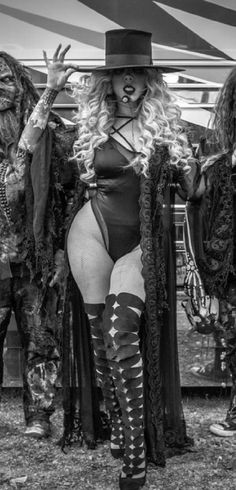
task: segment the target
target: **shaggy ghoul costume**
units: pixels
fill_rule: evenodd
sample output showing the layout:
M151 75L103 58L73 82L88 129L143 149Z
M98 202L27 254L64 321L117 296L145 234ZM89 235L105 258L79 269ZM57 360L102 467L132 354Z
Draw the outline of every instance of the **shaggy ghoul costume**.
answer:
M147 459L157 465L164 466L166 457L180 453L193 444L187 436L182 406L178 359L176 320L176 279L173 214L172 207L176 190L182 189L182 196L192 192L191 176L186 177L181 170L175 172L169 164L169 155L166 147L157 147L150 163L150 177L139 177L140 229L143 271L145 282L146 300L140 320L136 316L137 328L139 334L143 365L144 387L144 416L145 438L147 450ZM76 441L85 441L90 448L98 441L109 436L109 422L105 413L101 412L101 397L96 385L88 320L80 293L71 275L69 273L66 303L63 346L64 423L65 427L62 445L69 445ZM109 327L111 315L115 314L118 322L122 322L123 314L125 321L123 331L125 331L127 304L139 308L138 298L133 295L125 293L118 298L108 296L109 306L106 301L106 312L102 319L103 309L94 311L94 318L92 327L90 322L98 381L102 387L105 404L109 409L109 414L113 427L120 417L119 405L114 397L114 390L109 380L109 371L100 336L100 321ZM134 396L140 370L134 366L137 360L136 355L122 362L127 378L126 387L130 382ZM97 190L94 199L98 199L98 193L109 193L118 183L116 174L111 182L111 174L107 180L96 175ZM74 216L85 203L85 193L86 185L78 181ZM122 441L118 429L118 434L112 436L117 445ZM138 414L138 407L133 399L130 412L134 403ZM124 385L118 385L118 389L124 390Z
M236 178L235 166L232 169L232 150L215 158L214 162L206 168L201 177L205 182L205 186L201 184L201 191L197 188L197 198L193 196L186 208L186 225L185 229L188 266L189 270L186 283L187 289L193 300L200 300L204 286L205 294L219 299L219 318L202 324L201 333L214 333L218 337L222 351L222 361L227 364L232 377L232 384L230 405L226 417L226 425L222 424L221 431L223 435L236 430L236 325L235 321L236 293ZM198 273L200 281L195 279ZM199 287L193 288L193 283ZM217 434L220 428L218 426Z
M61 268L63 261L64 234L66 217L66 202L71 192L70 179L65 170L65 163L72 144L73 134L66 130L59 116L51 114L48 126L33 157L22 150L17 150L18 140L30 114L39 98L26 70L13 57L0 51L0 222L0 385L3 380L3 346L12 312L14 313L23 349L23 403L28 435L40 436L49 435L49 418L54 410L55 383L58 377L60 365L60 345L62 310L62 289L56 284L49 288L49 283L56 268Z

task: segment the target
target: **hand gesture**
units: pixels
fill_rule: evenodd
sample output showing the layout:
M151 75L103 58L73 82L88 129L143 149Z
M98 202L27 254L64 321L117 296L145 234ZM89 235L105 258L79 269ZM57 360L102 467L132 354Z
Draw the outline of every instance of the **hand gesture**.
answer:
M78 70L78 66L71 64L64 64L64 59L66 54L70 48L69 44L65 49L61 51L61 44L59 44L53 56L52 62L49 61L47 55L45 51L43 51L43 55L48 71L47 86L52 89L59 91L64 87L68 79L71 74Z

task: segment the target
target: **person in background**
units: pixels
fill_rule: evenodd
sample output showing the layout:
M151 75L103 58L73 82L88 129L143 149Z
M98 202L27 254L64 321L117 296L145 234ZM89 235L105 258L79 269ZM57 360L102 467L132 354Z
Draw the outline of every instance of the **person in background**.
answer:
M228 370L231 376L232 384L230 402L225 421L212 423L209 428L213 434L224 437L230 437L236 434L236 226L236 81L236 68L232 69L219 92L213 113L211 128L211 136L206 138L205 145L208 155L202 156L201 173L196 190L186 208L186 242L188 269L186 280L186 289L195 306L194 321L202 333L213 333L220 343L223 367Z
M192 441L187 437L181 399L177 349L176 324L175 271L172 211L174 184L186 195L192 192L191 167L192 153L181 127L180 111L161 74L177 69L152 64L151 33L129 29L119 29L106 32L106 64L92 69L91 75L84 74L75 87L74 94L79 108L75 117L77 128L77 137L74 143L72 158L76 159L80 174L80 182L77 195L77 205L68 229L66 246L70 271L77 290L81 295L93 344L97 383L101 387L106 408L111 417L111 455L123 460L119 481L120 490L138 489L145 484L147 462L151 461L158 465L164 465L167 452L174 454L188 448ZM72 72L85 70L63 61L70 46L62 50L59 44L51 62L44 56L48 71L47 87L30 118L21 138L20 148L33 154L46 126L52 103ZM79 338L83 320L77 304L77 313L74 324L74 339ZM88 405L80 412L82 429L90 409ZM83 435L86 441L93 429L94 421L91 417L91 425L87 424ZM74 345L73 364L77 356L86 357L86 353ZM72 398L70 416L72 429L75 412ZM88 386L83 377L81 384ZM83 408L83 395L79 401Z
M50 436L50 417L54 411L55 390L60 368L60 353L62 310L61 312L62 277L64 265L64 241L66 200L71 192L70 179L66 175L67 169L64 165L72 140L60 118L55 114L50 114L46 130L32 158L30 154L21 150L18 145L23 130L32 111L39 100L39 96L31 80L27 69L6 52L0 52L0 385L3 381L3 348L12 313L14 313L23 351L23 402L26 426L25 435L40 438ZM41 165L41 173L37 172ZM63 142L60 140L63 132Z

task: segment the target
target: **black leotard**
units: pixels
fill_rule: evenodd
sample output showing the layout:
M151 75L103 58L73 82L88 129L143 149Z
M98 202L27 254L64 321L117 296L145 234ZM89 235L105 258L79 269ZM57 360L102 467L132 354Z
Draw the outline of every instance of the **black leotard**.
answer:
M133 157L132 151L125 149L110 136L109 140L96 150L94 164L97 183L97 190L96 195L92 198L91 203L96 217L103 235L109 254L114 261L129 252L140 243L139 205L140 187L139 178L132 167L127 167L129 163L129 158Z

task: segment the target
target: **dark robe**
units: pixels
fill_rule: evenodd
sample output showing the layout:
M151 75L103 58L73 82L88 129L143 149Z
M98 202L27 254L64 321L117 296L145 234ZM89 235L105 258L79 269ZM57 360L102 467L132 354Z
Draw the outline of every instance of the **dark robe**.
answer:
M220 298L224 297L227 284L230 274L235 274L233 266L234 246L234 207L235 203L234 194L234 185L232 177L232 168L231 153L225 153L218 157L203 173L203 177L205 180L205 190L202 194L198 189L197 193L192 195L191 199L186 206L186 210L189 226L188 233L195 260L205 289L206 294Z

